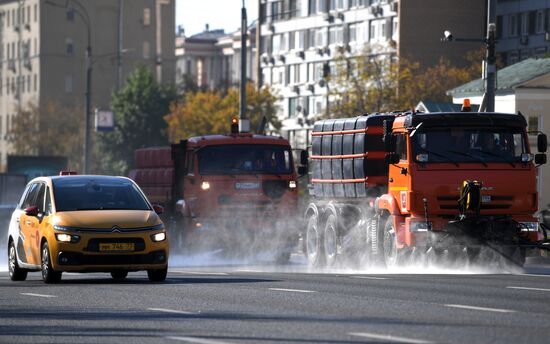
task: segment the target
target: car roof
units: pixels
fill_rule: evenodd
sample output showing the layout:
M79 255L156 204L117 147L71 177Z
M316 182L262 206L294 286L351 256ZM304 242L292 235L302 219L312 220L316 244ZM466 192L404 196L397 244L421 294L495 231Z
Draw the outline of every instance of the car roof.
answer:
M62 176L44 176L35 178L30 182L43 181L47 181L51 180L53 182L60 180L72 179L73 180L80 180L84 181L89 180L95 180L99 181L106 180L130 180L129 178L121 176L98 175L64 175Z

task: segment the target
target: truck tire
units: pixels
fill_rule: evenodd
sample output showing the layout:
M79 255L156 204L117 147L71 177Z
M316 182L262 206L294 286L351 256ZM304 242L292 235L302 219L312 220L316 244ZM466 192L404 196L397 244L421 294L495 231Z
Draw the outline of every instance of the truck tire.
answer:
M306 230L305 236L306 244L306 257L310 266L314 267L318 267L324 265L323 238L322 233L320 232L318 220L318 216L315 214L311 214L308 220Z
M331 267L334 266L337 260L338 237L337 224L337 220L335 214L330 214L325 224L323 239L324 253L325 262L327 267Z
M367 266L385 266L383 251L383 235L386 218L380 215L376 215L369 219L367 233Z
M10 242L8 249L8 260L9 276L12 281L23 281L26 279L28 272L27 270L20 268L17 262L17 256L15 246L13 241Z
M389 216L386 221L383 231L382 242L384 262L386 267L389 268L395 267L399 265L399 252L397 247L397 243L396 234L394 223L394 216Z

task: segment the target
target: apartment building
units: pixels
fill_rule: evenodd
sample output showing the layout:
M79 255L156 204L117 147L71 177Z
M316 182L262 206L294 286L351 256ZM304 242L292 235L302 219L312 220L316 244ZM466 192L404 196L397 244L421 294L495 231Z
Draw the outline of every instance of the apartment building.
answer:
M7 157L12 151L6 136L14 117L31 104L41 107L51 100L63 105L85 104L86 48L90 45L92 53L91 63L92 69L91 108L109 109L112 91L121 86L126 78L139 63L148 66L154 71L158 82L174 84L175 66L175 0L96 0L92 1L74 0L0 0L0 171L4 170Z
M315 117L324 113L332 100L327 97L330 86L323 79L323 65L332 66L338 53L350 57L368 53L394 58L405 57L427 66L436 63L440 57L445 57L459 65L465 63L463 58L468 51L480 49L481 45L475 43L457 44L443 44L440 40L444 30L451 30L456 36L480 38L485 35L486 1L472 0L457 1L447 0L301 0L260 0L261 46L260 64L262 83L271 86L279 96L279 117L283 123L282 134L290 140L293 147L304 148L309 145L308 137Z
M550 0L497 0L497 37L498 41L496 49L504 63L508 65L533 57L543 57L550 53Z

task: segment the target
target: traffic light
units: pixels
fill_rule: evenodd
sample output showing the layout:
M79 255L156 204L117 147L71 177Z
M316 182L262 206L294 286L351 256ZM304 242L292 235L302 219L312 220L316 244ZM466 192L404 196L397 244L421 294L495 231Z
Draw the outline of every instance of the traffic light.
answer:
M239 132L239 126L238 119L237 117L233 117L231 121L231 133L234 134L238 134Z

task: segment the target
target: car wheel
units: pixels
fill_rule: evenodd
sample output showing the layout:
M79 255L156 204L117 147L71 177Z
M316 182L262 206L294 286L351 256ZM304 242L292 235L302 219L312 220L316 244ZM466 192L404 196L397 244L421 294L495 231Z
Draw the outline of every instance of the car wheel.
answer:
M336 262L337 258L337 248L338 244L337 229L337 223L335 215L331 214L328 218L325 225L324 236L324 254L326 262L326 266L329 267L333 266Z
M165 281L167 274L167 268L163 268L165 269L161 269L149 270L147 271L148 277L151 282L161 282Z
M125 280L128 274L128 271L120 270L115 270L117 271L112 271L111 274L112 278L116 281L121 281Z
M48 244L47 242L44 242L42 246L41 255L41 266L42 278L45 283L58 283L61 279L62 273L53 270L51 263L51 257Z
M308 221L307 225L305 238L306 242L306 255L309 265L313 267L317 267L322 266L324 262L323 251L323 240L322 236L318 227L318 217L315 215L311 215Z
M8 252L8 260L9 276L12 281L23 281L26 279L28 271L19 267L17 260L16 252L14 244L12 240L9 245Z

